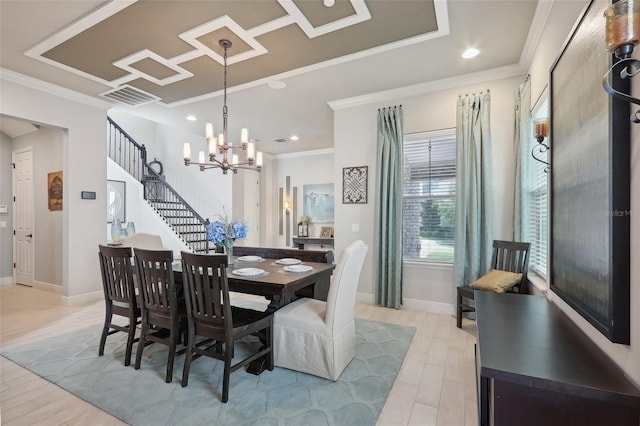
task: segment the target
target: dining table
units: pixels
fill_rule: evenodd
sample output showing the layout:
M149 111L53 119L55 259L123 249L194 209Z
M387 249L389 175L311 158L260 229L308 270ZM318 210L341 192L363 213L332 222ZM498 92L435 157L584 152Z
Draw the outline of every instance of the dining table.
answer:
M326 299L326 291L320 289L328 286L336 264L301 261L292 258L278 259L267 259L256 256L241 256L234 259L233 263L227 267L227 279L230 291L262 296L270 300L267 310L274 311L297 299L295 292L307 286L314 286L314 298L316 294ZM266 357L262 357L248 364L247 372L257 375L261 374L266 368ZM175 284L182 284L183 280L181 261L174 261L172 265ZM278 263L286 260L294 264L284 264ZM240 260L244 258L252 260Z
M243 256L252 260L239 260L243 257L234 258L233 264L227 267L227 278L230 291L262 296L270 301L268 309L274 311L297 299L295 292L305 287L314 285L318 288L314 293L314 298L326 299L326 291L320 289L328 288L331 276L336 265L332 264L302 261L294 264L284 264L278 263L289 259L267 259L254 256ZM176 284L183 282L181 262L177 261L172 264Z

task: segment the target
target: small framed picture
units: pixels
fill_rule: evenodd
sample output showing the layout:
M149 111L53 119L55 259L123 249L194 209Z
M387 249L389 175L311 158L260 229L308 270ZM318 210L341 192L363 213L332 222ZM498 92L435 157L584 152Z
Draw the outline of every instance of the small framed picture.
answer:
M320 237L323 238L333 238L334 234L334 232L333 227L321 227L320 233Z

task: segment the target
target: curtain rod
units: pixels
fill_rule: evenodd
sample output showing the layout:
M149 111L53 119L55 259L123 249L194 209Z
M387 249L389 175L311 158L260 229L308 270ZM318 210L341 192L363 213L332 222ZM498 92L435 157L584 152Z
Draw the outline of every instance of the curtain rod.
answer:
M476 92L472 92L472 96L475 96L476 94ZM490 93L490 89L486 89L486 92L489 93ZM483 94L483 91L480 91L479 94ZM465 96L469 96L468 92L467 94L463 95ZM462 95L460 94L457 96L462 97Z
M392 107L390 106L382 108L378 108L378 111L384 110L388 108L388 109L402 107L402 104L398 105Z

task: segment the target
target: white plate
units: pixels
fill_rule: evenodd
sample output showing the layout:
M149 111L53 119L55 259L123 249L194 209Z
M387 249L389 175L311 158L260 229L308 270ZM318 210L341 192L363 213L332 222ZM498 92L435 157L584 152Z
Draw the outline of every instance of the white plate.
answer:
M247 262L258 262L263 260L262 257L253 255L248 255L246 256L242 256L237 258L237 260Z
M310 271L314 268L308 265L292 265L290 266L285 266L283 269L288 272L298 273L302 273Z
M258 276L266 272L262 269L258 268L239 268L241 269L236 269L232 271L233 274L241 276L245 276L249 277L254 276Z
M293 258L281 258L283 259L276 260L275 263L282 265L293 265L300 264L301 262L301 260Z

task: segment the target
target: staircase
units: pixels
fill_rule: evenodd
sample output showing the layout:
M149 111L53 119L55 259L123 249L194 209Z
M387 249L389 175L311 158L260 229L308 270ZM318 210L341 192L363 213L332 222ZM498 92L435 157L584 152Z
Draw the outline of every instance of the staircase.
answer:
M206 230L209 224L208 220L201 217L165 180L162 176L151 167L153 162L147 164L147 155L145 146L138 143L110 118L107 117L109 126L108 131L108 156L144 186L144 198L156 212L169 226L180 239L184 242L195 252L208 253L210 249L206 234Z

